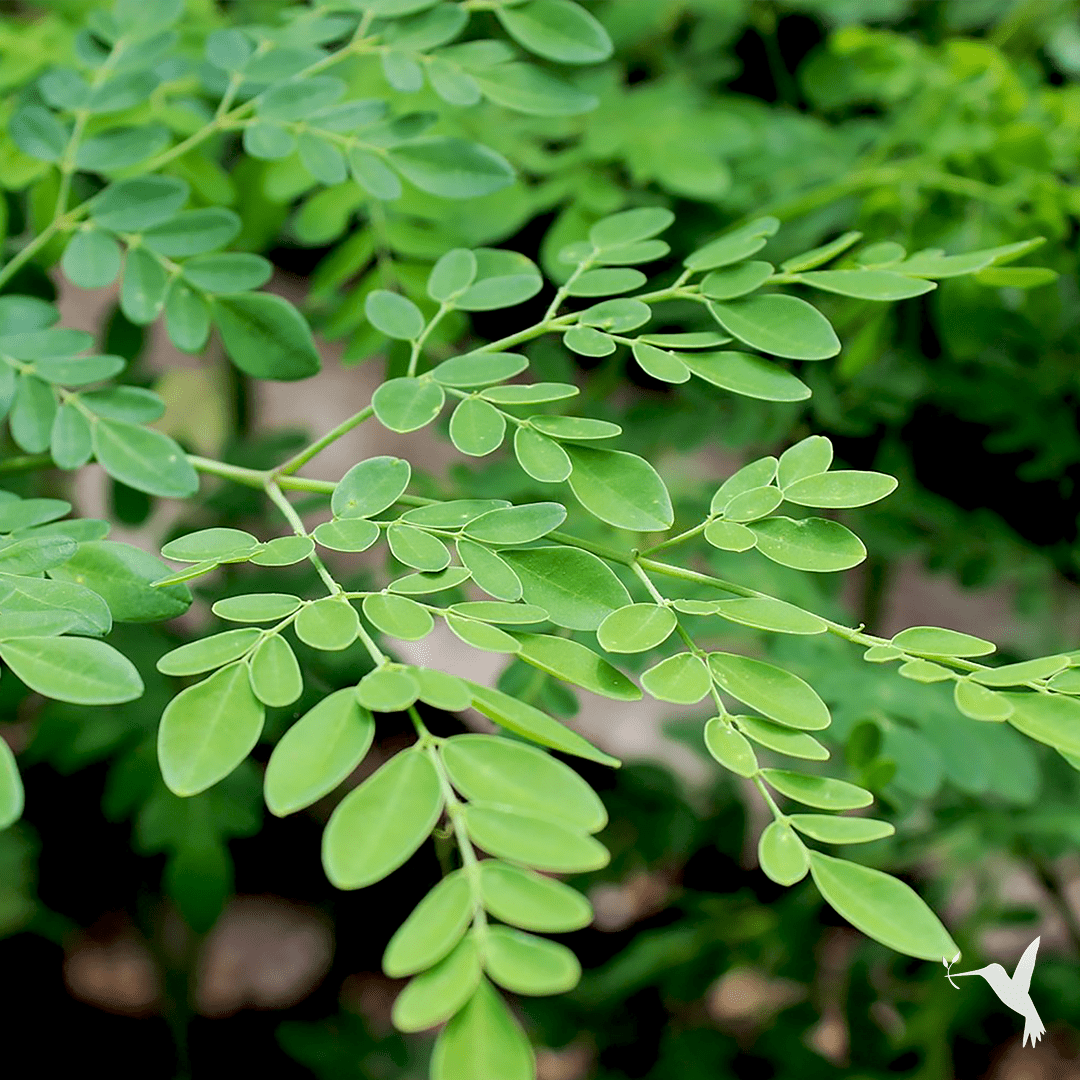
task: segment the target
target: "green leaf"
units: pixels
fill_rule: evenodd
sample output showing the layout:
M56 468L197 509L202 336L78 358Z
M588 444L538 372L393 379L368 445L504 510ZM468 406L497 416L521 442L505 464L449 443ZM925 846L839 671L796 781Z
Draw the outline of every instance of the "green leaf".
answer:
M784 499L778 488L768 485L745 492L733 498L724 511L725 519L740 523L746 523L763 518L777 508Z
M588 833L598 832L607 824L607 814L598 796L575 771L542 750L504 737L479 734L465 734L446 739L439 752L452 783L468 800L507 807L516 811L554 820Z
M710 272L700 284L702 294L711 299L723 301L738 298L755 291L773 276L773 267L770 263L761 261L750 261L731 267Z
M464 817L470 838L485 851L492 855L542 870L564 873L585 872L602 868L611 859L607 849L592 837L571 827L544 817L474 802L465 806Z
M780 294L765 294L725 303L709 302L709 310L724 329L734 337L753 347L780 357L805 360L819 360L837 355L842 347L827 319L811 305L798 298Z
M483 390L480 396L497 404L505 404L511 406L542 403L560 400L575 396L580 392L573 384L546 382L531 384L515 384L491 387Z
M758 770L758 764L752 747L745 737L733 728L730 723L719 717L713 717L707 721L704 731L704 740L706 748L711 756L726 769L743 777L752 777Z
M340 79L330 76L318 76L292 80L270 88L256 99L258 116L271 120L284 121L303 120L335 104L346 92L346 84Z
M184 258L216 250L225 246L237 235L241 227L241 219L236 213L223 207L207 207L181 212L162 223L144 231L142 237L144 245L158 254L172 258Z
M821 730L829 726L831 719L828 708L811 686L799 677L764 661L725 652L711 652L708 657L710 671L719 688L732 697L784 725L801 730Z
M261 256L244 252L230 252L200 255L185 262L182 268L184 277L199 288L214 293L236 293L259 288L270 279L273 267L269 261Z
M663 348L685 349L690 350L709 349L729 343L732 339L728 336L712 332L696 332L681 332L662 334L646 334L641 336L639 340Z
M491 194L513 183L515 175L512 165L501 155L485 146L458 138L433 136L414 139L390 148L387 155L394 168L419 189L429 194L451 199L467 199Z
M578 297L609 296L622 293L630 292L643 286L647 281L646 275L636 269L626 268L605 268L586 271L567 285L567 295Z
M389 379L380 385L373 396L372 403L376 417L389 430L405 433L423 428L437 417L445 401L445 395L441 386L432 380L409 377Z
M506 419L493 405L482 399L473 397L462 400L452 414L449 427L449 434L452 442L462 453L478 457L492 453L502 444L506 431Z
M410 673L420 688L420 700L444 711L455 712L468 708L471 702L471 694L467 684L462 678L432 669L412 667Z
M299 698L303 691L303 680L295 654L287 641L279 634L271 634L256 648L249 661L251 687L258 699L267 706L283 707L291 704Z
M301 605L301 600L294 595L279 593L252 593L222 599L212 605L212 613L226 620L245 623L276 622L295 612Z
M849 569L861 563L866 557L866 550L861 540L843 525L827 519L811 517L799 520L778 516L760 521L748 526L755 535L757 549L773 561L792 568L816 572L829 572Z
M794 731L787 727L751 716L739 716L733 718L740 731L763 746L782 754L807 760L823 761L830 757L829 751L819 742L811 736L801 731Z
M105 355L92 356L60 357L43 358L35 362L34 367L38 375L51 383L69 386L80 386L110 378L122 371L127 362L119 356Z
M240 662L229 665L203 681L187 688L169 703L162 716L158 734L158 757L164 781L173 793L182 796L194 795L212 786L236 769L255 746L263 727L265 710L252 691L247 666Z
M1029 682L1046 679L1065 669L1069 663L1069 658L1064 653L1001 666L997 668L978 670L970 673L967 678L982 685L996 687L1019 686Z
M0 533L9 533L20 532L36 525L53 521L69 513L72 508L70 503L61 499L39 498L20 499L5 491L0 493Z
M785 886L793 885L805 877L809 867L809 858L807 849L790 825L777 821L771 821L759 837L758 856L761 869L772 881Z
M10 543L0 549L0 573L12 575L30 575L59 565L69 560L77 551L78 544L65 536L47 536L30 537Z
M399 294L385 290L377 289L367 295L365 302L365 313L368 319L375 328L390 338L402 340L414 340L423 332L425 320L419 308L409 299Z
M256 628L250 627L226 631L187 643L164 654L157 662L157 669L165 675L184 676L202 673L221 667L245 656L262 639L262 632Z
M434 627L434 621L430 613L422 606L404 596L385 593L378 593L365 597L362 604L363 613L375 627L385 633L403 640L419 640L431 633Z
M173 218L187 200L190 186L184 181L176 178L156 175L146 175L114 182L93 198L90 204L91 219L99 226L112 232L140 232Z
M505 625L526 625L545 621L548 613L537 606L521 603L506 603L499 601L468 601L451 605L449 611L470 618Z
M430 504L411 509L402 514L399 521L420 526L444 529L457 529L491 510L511 505L507 499L462 499Z
M590 242L596 250L619 247L649 239L668 228L675 221L675 216L670 210L660 207L641 207L624 211L602 218L591 227L588 236Z
M556 880L496 859L487 859L480 863L480 889L484 907L502 922L528 930L551 933L565 932L582 928L592 922L593 912L589 901L574 889Z
M233 363L243 372L257 378L289 381L306 378L317 373L321 364L308 324L294 307L281 297L267 293L215 296L212 308L213 319L220 333L225 349Z
M571 445L567 449L573 468L569 481L572 490L585 509L599 519L617 527L641 531L665 530L672 525L674 518L670 497L660 476L646 460L633 454Z
M437 573L413 573L390 582L387 587L390 592L411 595L424 595L454 588L470 578L471 574L467 568L452 565Z
M936 655L960 657L970 657L986 655L996 650L993 643L974 636L947 629L927 626L908 627L892 637L891 644L907 652L932 656Z
M99 417L137 424L153 422L161 417L165 410L165 404L159 395L141 387L123 385L82 392L80 398L83 404Z
M165 498L184 498L196 493L199 485L198 476L177 443L164 433L122 421L99 418L91 427L92 443L95 457L108 474L135 489Z
M877 472L848 470L839 470L805 477L785 485L783 494L786 501L805 506L831 508L844 508L862 506L880 500L896 489L897 481L894 477Z
M498 1077L502 1080L532 1080L535 1075L535 1061L532 1047L504 1002L485 979L481 979L473 995L440 1033L436 1041L431 1064L431 1080L467 1080L472 1076Z
M833 459L833 450L831 442L824 436L812 435L791 446L781 454L776 470L776 483L782 489L805 478L825 473L829 468Z
M481 650L499 653L516 653L520 648L519 643L513 636L498 628L479 621L462 618L451 613L445 613L444 618L447 626L458 638L473 647Z
M579 5L568 0L532 0L527 4L513 7L499 6L495 10L499 20L511 37L528 50L547 59L570 64L588 64L600 62L611 56L613 49L611 40L601 23Z
M861 817L844 817L829 815L799 813L790 815L788 819L794 828L819 842L835 844L844 844L869 842L890 836L895 833L895 828L887 822Z
M579 322L585 326L590 326L611 333L623 333L636 329L648 322L651 317L651 309L641 300L625 298L603 301L578 313Z
M68 628L72 633L95 636L106 633L112 628L112 618L108 607L101 596L80 584L14 575L0 574L0 595L3 599L3 615L12 617L22 614L50 617L56 615L71 620Z
M962 679L954 683L954 701L959 711L972 719L983 721L1005 721L1012 713L1014 707L1009 701L1005 700L1001 694L973 682Z
M0 639L6 639L32 637L51 637L60 635L71 629L79 619L77 613L62 611L11 611L5 609L0 615Z
M610 612L631 602L627 590L606 564L595 556L581 549L558 546L545 546L531 549L503 551L502 556L521 581L523 599L548 611L550 620L557 625L571 630L595 630ZM475 569L470 567L481 588Z
M64 154L68 144L69 131L50 110L38 105L27 105L16 112L12 117L7 131L18 149L36 160L48 162L58 162Z
M267 806L274 815L282 817L308 806L334 790L363 760L373 741L375 724L371 714L357 703L353 688L346 687L329 695L312 708L286 732L275 747L268 762L265 777L265 798Z
M871 792L848 782L826 777L812 776L786 770L767 768L760 771L762 778L771 786L785 796L803 804L830 810L841 810L861 808L869 805L874 801Z
M407 977L428 969L448 955L464 935L473 915L473 901L470 885L462 870L456 870L447 875L432 888L393 935L384 953L382 963L383 971L391 978Z
M481 979L480 956L474 937L470 935L459 942L449 954L432 968L412 979L395 1001L391 1015L395 1027L404 1032L422 1031L446 1020L461 1009L474 993Z
M523 594L522 581L506 561L480 544L463 537L457 540L456 547L460 560L469 571L475 583L481 590L498 599L510 602L520 600Z
M314 544L310 537L293 535L277 537L266 542L260 551L251 557L250 562L255 565L264 566L285 566L297 563L308 557L314 549Z
M494 546L524 544L543 537L561 525L566 517L566 509L562 504L553 502L542 502L494 509L469 522L464 529L465 535L476 541Z
M701 700L709 693L710 679L708 668L700 658L689 652L683 652L667 658L642 673L641 684L651 696L659 700L684 704L692 704Z
M593 110L599 102L597 98L555 78L532 64L520 62L500 63L482 72L476 72L474 77L486 97L497 104L528 115L545 116L575 116Z
M103 287L112 283L119 274L121 266L121 250L113 236L99 230L87 229L76 232L65 249L61 261L61 266L66 277L76 286L87 289Z
M57 409L56 393L49 384L33 375L23 374L18 377L16 390L9 418L10 433L16 444L27 453L41 453L49 447L52 429Z
M409 671L388 667L383 667L374 670L364 677L357 686L356 695L359 702L367 708L380 712L394 712L403 710L413 703L419 695L420 689L418 682Z
M326 651L339 651L348 647L356 639L359 628L359 617L356 610L348 600L340 597L326 597L304 606L297 616L293 625L298 638L311 647Z
M798 281L824 291L862 299L877 301L896 301L921 295L936 288L933 282L888 270L859 269L820 271L798 274Z
M112 646L98 640L74 637L16 639L0 642L0 657L30 689L54 700L86 705L115 704L133 700L143 694L143 683L135 666Z
M690 368L675 354L638 340L633 344L632 351L638 365L650 376L660 381L678 384L688 381L691 376Z
M516 994L545 995L561 993L573 988L580 980L581 968L576 956L564 945L518 930L502 926L491 926L488 931L484 959L485 969L494 982Z
M411 477L411 466L407 460L389 456L377 456L362 461L352 467L337 484L331 497L331 509L336 518L366 518L379 514L394 504L407 488Z
M765 630L795 634L819 634L827 631L828 625L825 620L814 614L782 601L765 597L749 597L715 602L716 613L732 621Z
M332 814L324 832L322 850L324 868L331 883L341 889L357 889L378 881L406 862L430 834L442 811L443 801L437 772L425 752L410 748L395 755L341 801Z
M1017 692L1002 692L999 696L1005 699L1014 709L1008 720L1009 724L1028 737L1067 753L1080 754L1080 702L1074 698L1048 694Z
M163 557L182 562L200 562L208 560L220 562L240 561L259 547L259 541L251 534L240 529L215 527L190 533L167 543L161 550Z
M436 537L414 526L400 524L395 522L387 528L387 537L391 551L399 561L420 571L435 572L444 569L450 562L450 554L444 543Z
M1028 289L1051 283L1057 280L1060 275L1052 269L1043 267L1001 267L991 266L976 273L973 278L978 284L990 287Z
M768 237L774 235L781 223L775 217L763 217L731 231L691 254L684 262L685 267L697 271L714 269L732 264L748 257L765 246Z
M935 915L908 885L878 870L811 851L810 868L815 884L828 903L843 917L868 936L901 953L934 962L954 955L960 950Z
M401 183L397 176L381 158L358 147L353 147L348 154L349 165L353 176L359 186L371 197L383 201L392 201L401 197L402 193Z
M452 357L433 368L430 374L436 381L444 385L467 389L486 386L506 380L528 368L528 359L520 354L512 353L476 351Z
M719 549L740 552L749 550L756 545L756 537L747 527L738 523L719 520L709 522L704 532L704 537L709 544Z
M947 681L952 677L952 672L946 667L921 659L914 659L900 665L897 672L903 677L924 683L931 683Z
M665 641L676 628L677 618L670 608L648 603L635 603L621 608L608 615L597 629L597 640L605 651L617 653L632 653L643 652L653 648Z
M515 636L520 644L518 655L520 659L562 680L584 688L600 695L618 700L639 700L642 692L624 675L596 653L576 641L551 635L516 633Z
M559 444L545 435L524 426L519 426L516 430L514 438L514 448L515 456L522 469L531 477L541 482L556 483L568 479L572 470L572 465L569 455Z
M468 311L491 310L519 305L537 294L543 286L543 279L536 265L525 256L517 252L487 248L478 248L473 251L477 261L477 278L455 301L455 307Z
M466 680L472 694L472 706L497 724L512 732L549 748L614 767L620 766L618 760L595 748L578 734L534 707L500 691Z
M125 543L106 540L93 540L80 543L79 550L63 565L52 568L49 572L57 587L85 586L103 599L109 607L113 619L123 622L155 622L173 618L187 610L192 602L190 590L184 585L154 587L150 584L168 573L169 569L162 561L146 551Z
M247 121L243 131L242 141L244 151L252 158L267 160L277 160L289 157L296 150L296 139L294 134L282 125L259 120Z
M427 293L433 299L441 303L447 302L455 298L471 285L476 276L478 267L476 257L470 249L456 248L445 253L437 260L430 273L427 283Z
M127 319L137 325L146 325L154 321L161 312L169 285L169 279L163 267L155 257L140 247L128 250L120 298L121 310Z
M787 402L805 400L811 396L811 391L803 382L789 372L759 357L739 352L728 351L715 353L705 353L698 356L680 356L681 360L691 372L711 384L741 395L761 400Z
M588 326L576 326L568 329L564 334L562 340L566 348L580 355L599 357L609 355L615 351L617 347L615 340L607 334Z
M783 262L780 268L786 273L795 273L811 269L824 264L845 251L861 239L864 234L856 231L848 231L830 243L817 247Z
M14 754L4 739L0 738L0 831L7 828L21 817L24 807L24 791Z
M55 464L61 469L77 469L88 461L92 453L92 446L90 425L86 418L73 403L63 403L57 410L50 437L50 452Z

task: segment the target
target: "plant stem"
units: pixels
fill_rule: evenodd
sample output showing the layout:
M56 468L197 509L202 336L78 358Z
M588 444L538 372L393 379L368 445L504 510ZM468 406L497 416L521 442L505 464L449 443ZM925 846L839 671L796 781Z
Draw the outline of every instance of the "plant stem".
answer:
M277 483L268 479L264 485L264 489L269 497L281 511L292 526L296 535L307 538L308 534L301 520L287 500ZM341 587L333 578L316 552L313 550L307 557L321 577L333 597L343 592Z
M373 408L370 404L338 425L333 429L283 463L270 471L270 476L278 481L294 472L343 435L374 415Z

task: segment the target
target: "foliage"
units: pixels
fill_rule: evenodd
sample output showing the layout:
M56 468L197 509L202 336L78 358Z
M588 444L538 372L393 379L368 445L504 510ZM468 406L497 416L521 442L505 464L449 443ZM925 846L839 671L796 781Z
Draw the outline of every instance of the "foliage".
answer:
M620 765L563 721L577 706L566 684L612 699L700 706L693 743L726 772L751 782L773 818L756 840L761 871L785 889L807 878L838 915L892 951L930 961L959 951L949 932L897 870L906 862L889 821L841 814L883 800L899 811L933 795L943 777L969 795L992 789L1020 806L1034 799L1029 739L1080 769L1078 650L987 666L994 643L941 627L911 627L887 639L852 627L810 577L855 568L868 556L848 511L878 503L898 486L886 471L837 467L828 436L793 436L708 488L664 482L658 451L673 421L721 401L758 440L774 407L784 427L805 408L837 435L911 407L873 394L891 367L874 359L901 338L887 304L920 298L956 336L955 303L971 304L998 327L1002 297L1057 280L1055 269L1014 264L1064 228L1067 186L971 159L1005 109L1026 155L1041 138L1049 169L1064 152L1067 91L1035 101L990 48L911 48L903 35L847 27L800 71L801 92L838 123L788 116L795 140L763 156L752 110L704 100L680 73L703 39L670 37L658 48L670 73L636 88L608 64L615 36L625 58L657 29L661 5L597 5L612 30L572 0L362 0L264 7L252 23L177 0L118 0L71 25L55 13L49 67L13 73L3 154L13 245L0 274L0 393L14 450L2 467L16 478L0 503L0 654L12 683L60 704L117 706L90 755L114 755L106 800L114 819L132 818L144 852L167 851L169 888L189 926L208 930L230 891L229 839L258 830L256 746L271 740L261 798L278 818L314 807L361 767L389 716L405 714L416 736L338 800L322 831L322 867L340 891L378 884L434 838L446 871L389 938L382 970L407 982L392 1010L400 1032L440 1028L431 1057L433 1078L534 1077L534 1049L501 994L544 996L572 990L583 970L568 945L540 936L579 930L592 915L586 899L551 875L602 874L612 861L608 812L581 770ZM62 325L44 270L55 267L78 289L119 285L119 311L131 331L160 322L176 349L204 357L215 329L236 380L305 380L322 365L312 328L346 340L345 364L386 354L386 375L367 406L302 446L256 443L206 455L191 430L156 428L167 407L124 347ZM111 539L108 521L68 517L73 505L30 484L47 467L73 473L93 460L111 479L116 500L186 499L160 558ZM437 423L448 408L451 445L475 464L442 489L396 455L369 457L336 481L297 476L324 448L368 420L403 436ZM511 659L497 688L394 658L394 642L425 640L439 623L469 647ZM941 84L992 72L1000 81L919 156L910 147ZM277 236L322 249L304 313L271 291L269 250ZM109 634L187 613L195 591L221 623L182 643ZM624 366L664 396L664 424L605 401ZM13 826L25 802L15 757L0 740L0 822ZM958 228L949 205L927 216L920 201L933 190L991 206L984 219ZM715 938L726 911L702 898L678 957ZM607 972L583 983L578 1001L615 1000L636 979ZM533 257L502 244L540 215L556 213ZM785 173L808 157L850 175L823 187ZM858 191L886 192L856 220L875 238L837 229ZM503 733L437 733L471 707ZM341 553L384 552L384 575L350 574ZM234 496L235 485L264 497L285 522L286 533ZM737 30L735 16L700 20L710 48ZM658 555L680 546L711 561L710 574ZM72 714L43 707L60 755ZM602 367L585 395L575 381L575 359ZM845 749L848 780L838 777L820 736ZM888 122L843 118L869 97ZM677 437L687 450L714 430L699 422ZM676 211L693 199L712 204L683 226ZM829 647L840 641L863 651L857 666ZM979 352L982 339L955 344L959 358ZM835 357L839 391L819 372ZM896 665L902 682L861 663ZM867 90L866 56L882 71Z

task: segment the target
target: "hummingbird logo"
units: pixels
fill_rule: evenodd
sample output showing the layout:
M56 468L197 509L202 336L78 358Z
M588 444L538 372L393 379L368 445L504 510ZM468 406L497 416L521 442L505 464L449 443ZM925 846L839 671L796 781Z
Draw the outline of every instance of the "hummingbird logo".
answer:
M942 961L947 970L946 976L955 989L960 989L952 981L956 976L978 975L984 978L1002 1002L1026 1018L1022 1045L1026 1045L1030 1037L1032 1047L1043 1036L1045 1029L1029 994L1030 982L1041 937L1037 937L1026 949L1018 962L1011 979L1000 964L994 963L982 968L967 972L953 973L950 968L959 960L959 951L950 963L943 956Z

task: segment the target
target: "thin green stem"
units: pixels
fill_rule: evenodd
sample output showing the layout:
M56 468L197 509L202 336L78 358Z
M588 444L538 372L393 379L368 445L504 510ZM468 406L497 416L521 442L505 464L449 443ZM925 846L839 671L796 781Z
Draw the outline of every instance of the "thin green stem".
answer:
M780 809L765 785L764 781L758 775L754 775L752 780L771 810L775 820L783 822L787 820L786 816Z
M410 378L415 375L419 360L424 344L431 333L444 316L451 310L452 306L442 302L439 308L417 339L413 342L407 373Z
M641 555L649 555L676 545L692 538L704 532L711 519L707 519L696 526L660 543L643 550Z
M296 535L307 538L308 534L301 520L294 509L285 497L279 485L268 479L264 486L267 495L275 504L290 523ZM307 556L333 597L342 592L342 588L332 577L317 553L313 551Z
M269 475L277 482L294 472L342 436L374 415L374 408L370 404L338 425L333 429L283 463L270 471Z

